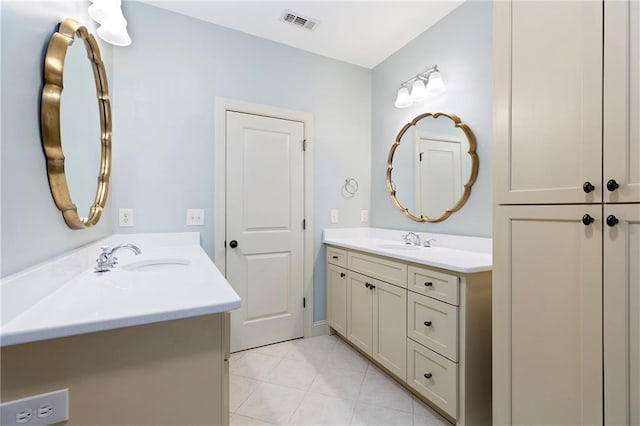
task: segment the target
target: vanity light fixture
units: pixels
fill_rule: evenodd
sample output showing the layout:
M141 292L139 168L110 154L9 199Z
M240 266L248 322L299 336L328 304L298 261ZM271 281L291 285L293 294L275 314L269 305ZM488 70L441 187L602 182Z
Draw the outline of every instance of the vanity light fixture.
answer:
M434 66L401 83L401 86L397 93L396 100L394 104L397 108L405 108L410 106L415 102L420 102L426 99L437 95L445 91L445 86L443 82L441 74L438 69L437 65ZM409 94L408 86L412 82L412 89Z
M121 0L92 0L93 4L88 9L88 13L91 18L97 22L100 26L97 31L98 36L104 41L117 46L127 46L131 44L131 39L127 31L127 22L123 14L121 7Z

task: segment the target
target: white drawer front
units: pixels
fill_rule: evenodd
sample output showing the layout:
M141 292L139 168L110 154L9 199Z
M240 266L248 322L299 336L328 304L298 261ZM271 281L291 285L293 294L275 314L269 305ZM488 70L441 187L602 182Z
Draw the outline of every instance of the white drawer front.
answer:
M459 280L458 276L435 271L426 268L422 268L413 266L408 266L408 289L445 302L455 305L459 305L459 291L458 287Z
M347 264L347 254L346 250L344 250L329 246L327 246L327 262L332 264L346 268Z
M347 257L347 268L377 279L406 288L407 286L407 265L403 263L379 257L373 255L369 255L357 252L348 252Z
M408 385L429 400L435 404L456 420L457 417L458 403L457 387L458 377L458 365L415 342L407 338L407 352L408 356L407 381Z
M409 337L435 351L453 361L458 361L458 308L431 298L411 292L408 293L408 337Z

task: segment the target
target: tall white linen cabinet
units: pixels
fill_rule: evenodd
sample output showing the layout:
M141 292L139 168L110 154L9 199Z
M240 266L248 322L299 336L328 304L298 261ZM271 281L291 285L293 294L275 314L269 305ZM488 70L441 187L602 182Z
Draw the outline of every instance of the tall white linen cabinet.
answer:
M493 346L493 422L497 425L640 425L640 5L640 1L515 1L494 1L494 139L493 143L494 191Z

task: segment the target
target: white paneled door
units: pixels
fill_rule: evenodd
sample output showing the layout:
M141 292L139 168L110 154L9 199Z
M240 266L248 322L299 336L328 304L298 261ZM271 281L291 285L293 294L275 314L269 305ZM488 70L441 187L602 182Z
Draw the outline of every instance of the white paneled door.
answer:
M231 351L237 351L303 336L304 190L304 126L302 122L228 111L226 115L227 170L226 209L226 277L241 298L241 308L231 313Z

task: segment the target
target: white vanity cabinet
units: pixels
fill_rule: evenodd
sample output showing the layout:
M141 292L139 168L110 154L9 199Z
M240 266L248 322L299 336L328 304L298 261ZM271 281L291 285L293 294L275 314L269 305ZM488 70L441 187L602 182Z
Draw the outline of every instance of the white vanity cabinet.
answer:
M434 268L388 256L328 245L327 252L328 323L331 328L388 372L415 394L459 425L482 425L491 423L491 272L481 272L468 274ZM342 319L346 316L346 332ZM342 296L346 286L346 299Z

